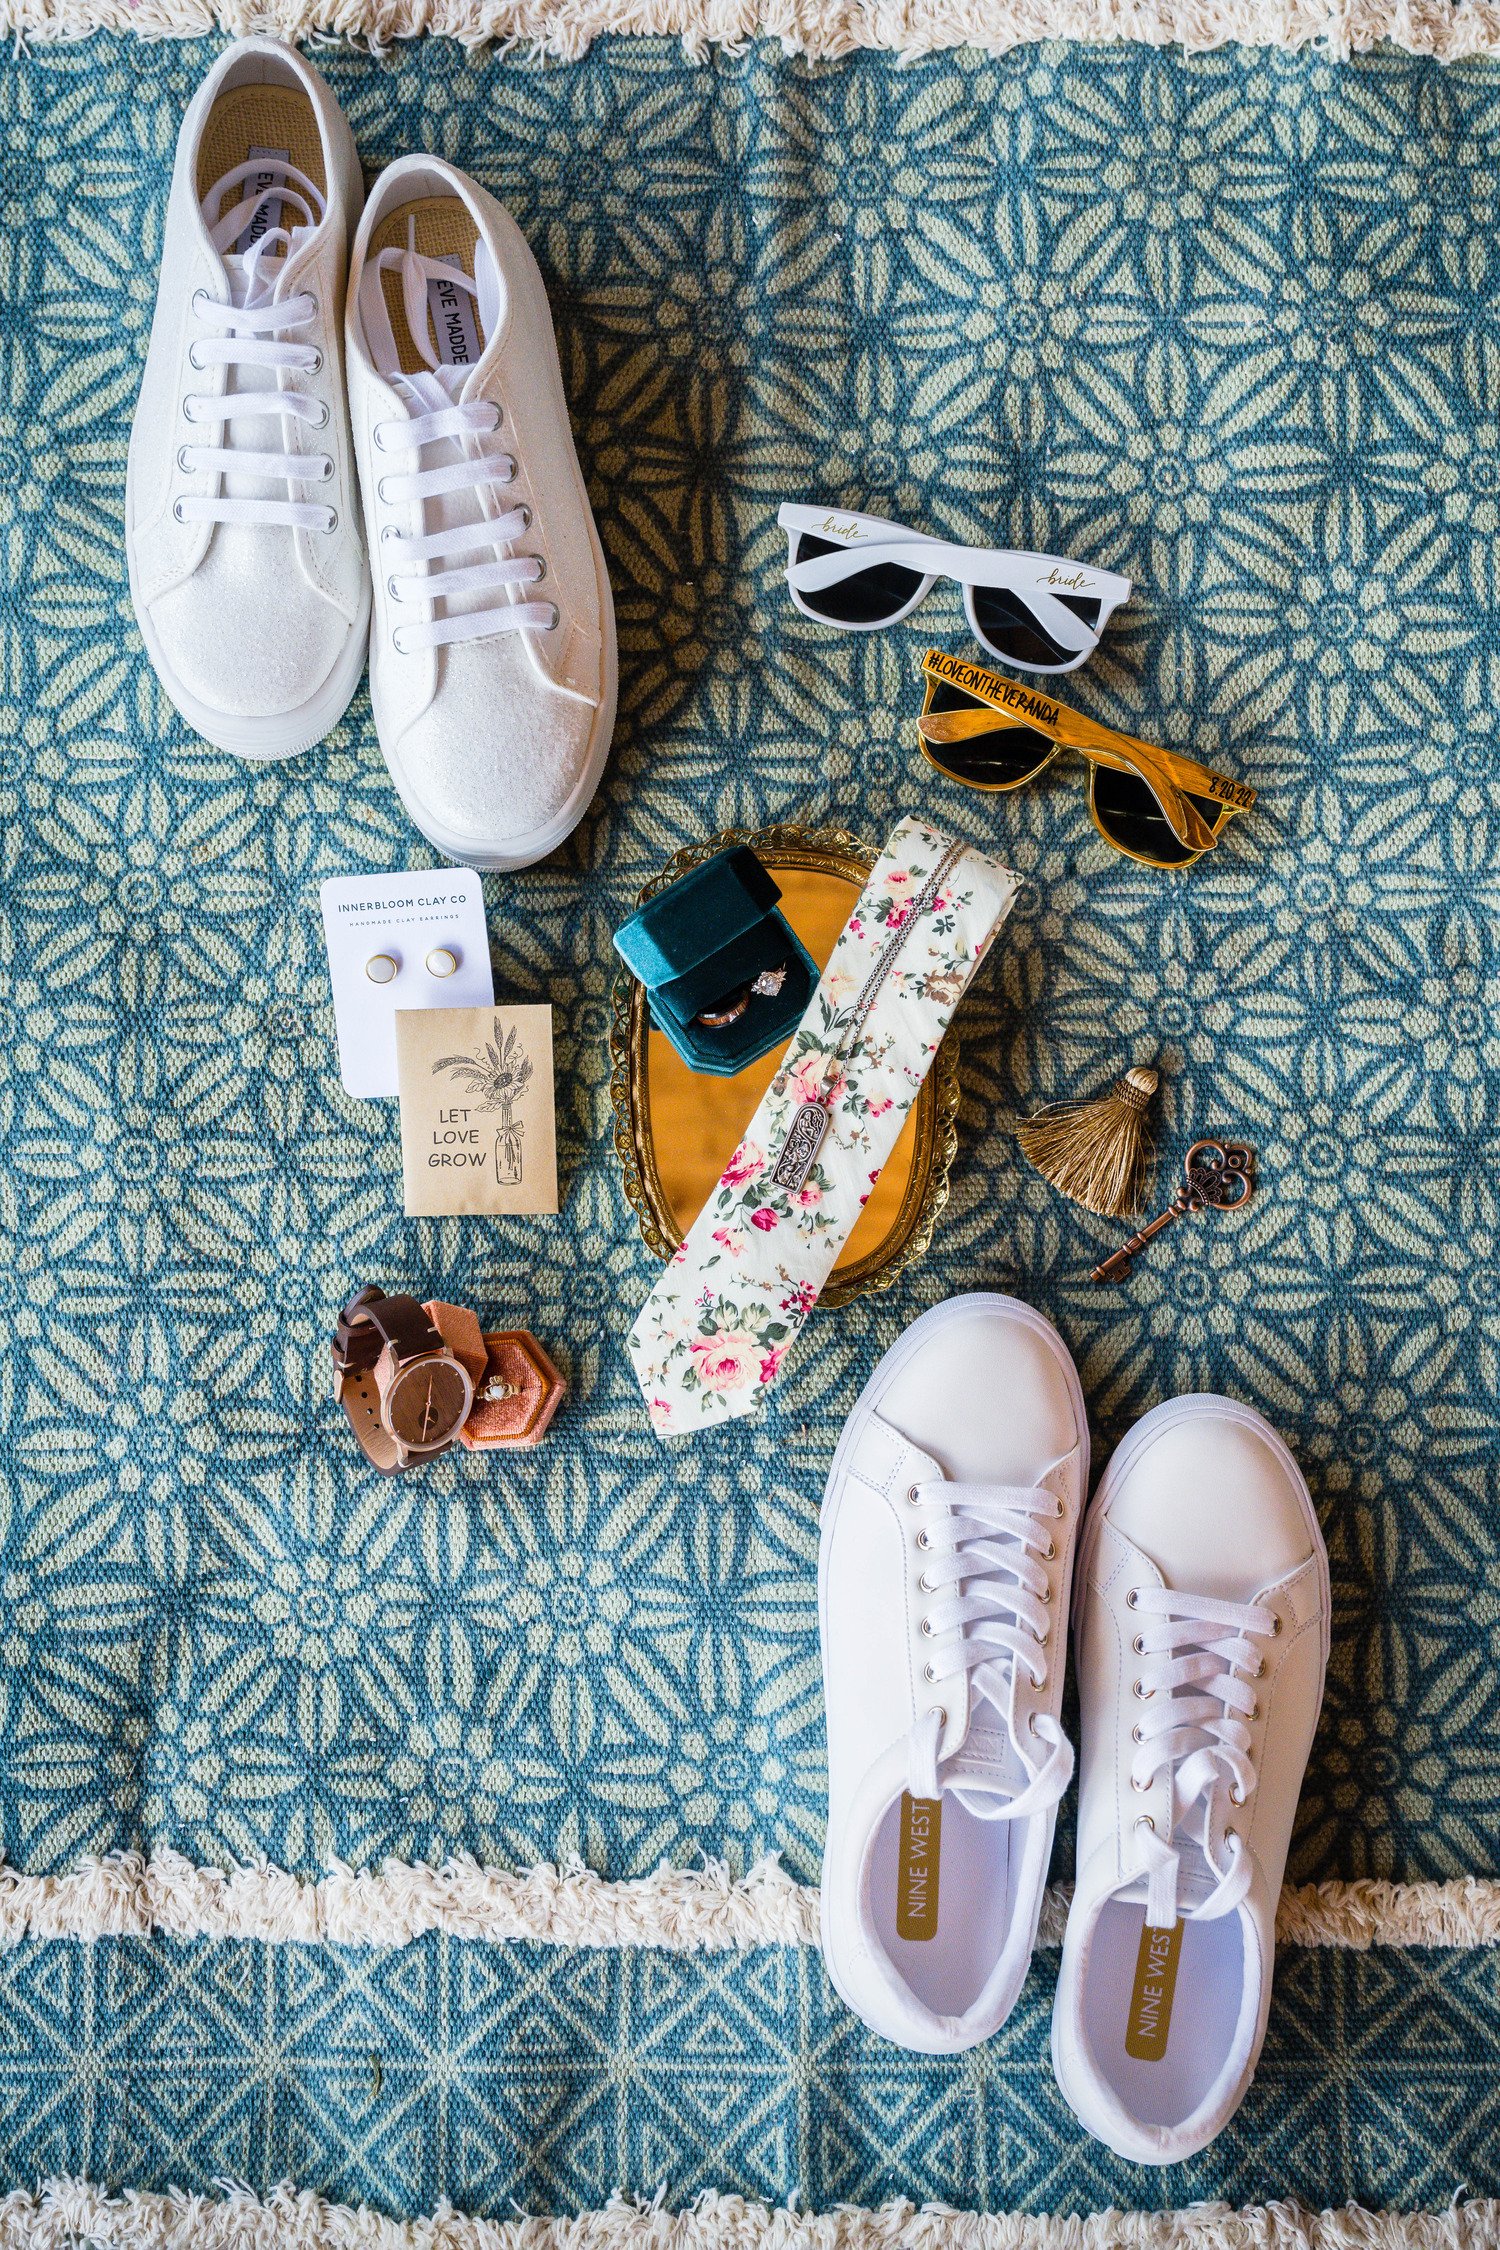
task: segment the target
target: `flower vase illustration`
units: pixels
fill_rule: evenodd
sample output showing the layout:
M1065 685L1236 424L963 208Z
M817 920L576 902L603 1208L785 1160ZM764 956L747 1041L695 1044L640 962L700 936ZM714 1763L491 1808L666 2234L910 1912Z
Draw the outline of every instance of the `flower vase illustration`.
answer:
M494 1144L495 1179L499 1185L518 1185L523 1181L525 1123L514 1114L533 1075L533 1066L514 1025L507 1033L498 1014L494 1021L494 1037L474 1053L440 1058L433 1066L434 1074L445 1070L466 1087L480 1112L498 1115Z

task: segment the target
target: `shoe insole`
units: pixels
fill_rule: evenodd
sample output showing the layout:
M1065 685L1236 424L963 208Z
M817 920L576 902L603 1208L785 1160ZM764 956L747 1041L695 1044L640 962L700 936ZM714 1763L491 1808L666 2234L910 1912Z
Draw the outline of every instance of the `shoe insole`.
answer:
M394 208L374 231L367 254L372 259L385 249L412 249L424 257L452 265L473 280L477 227L465 204L455 196L413 200ZM486 343L476 297L467 289L447 289L440 280L429 280L427 293L428 345L440 364L473 364L482 353ZM400 270L392 267L381 274L383 294L397 348L399 371L406 375L422 372L433 364L422 351L408 323Z
M298 168L325 196L327 191L321 138L312 104L300 88L262 83L240 85L220 96L211 109L200 145L197 186L200 202L230 170L259 156L277 158ZM256 188L253 174L223 194L215 220L221 219ZM253 224L257 236L281 225L281 204L267 200ZM292 206L287 218L302 224L300 206ZM279 246L272 255L284 255Z
M889 1808L876 1840L871 1867L871 1900L876 1931L889 1962L922 2005L942 2015L965 2014L983 1992L1011 1935L1015 1821L977 1819L951 1790L935 1803L905 1795Z
M1243 1945L1239 1915L1179 1923L1174 1932L1146 1932L1144 1906L1116 1899L1103 1909L1089 1949L1083 1998L1085 2031L1097 2066L1131 2116L1144 2123L1167 2126L1179 2124L1198 2109L1225 2065L1238 2023L1244 1979Z

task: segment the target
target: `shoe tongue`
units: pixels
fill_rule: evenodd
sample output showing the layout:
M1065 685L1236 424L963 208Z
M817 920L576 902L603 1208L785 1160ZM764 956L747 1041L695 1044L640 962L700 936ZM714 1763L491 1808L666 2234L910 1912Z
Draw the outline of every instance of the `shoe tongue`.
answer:
M1209 1865L1201 1843L1180 1832L1172 1839L1180 1854L1177 1888L1178 1918L1191 1921L1217 1886L1219 1879ZM1123 1902L1145 1905L1147 1897L1147 1880L1143 1876L1124 1887L1116 1896Z
M969 1798L991 1798L997 1802L982 1809L991 1817L995 1817L999 1803L1017 1797L1033 1778L1020 1755L1006 1716L985 1696L975 1699L965 1740L953 1754L942 1761L943 1788Z

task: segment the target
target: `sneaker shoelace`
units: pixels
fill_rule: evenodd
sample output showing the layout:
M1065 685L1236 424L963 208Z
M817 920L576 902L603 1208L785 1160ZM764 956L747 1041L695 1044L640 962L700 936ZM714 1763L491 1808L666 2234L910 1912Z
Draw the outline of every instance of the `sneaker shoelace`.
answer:
M1047 1489L938 1481L911 1486L908 1500L933 1511L916 1536L927 1560L920 1584L932 1600L920 1629L934 1645L926 1676L932 1680L961 1673L968 1677L971 1708L982 1698L1000 1715L1011 1710L1018 1666L1036 1692L1049 1678L1047 1651L1053 1623L1044 1561L1055 1559L1054 1527L1065 1513L1062 1503ZM1036 1763L1013 1729L1012 1741L1029 1781L1012 1796L954 1779L953 1792L971 1813L986 1819L1014 1818L1049 1808L1061 1799L1073 1772L1073 1750L1057 1721L1044 1712L1031 1714L1028 1732L1049 1754ZM908 1739L908 1787L913 1797L935 1799L945 1786L938 1755L947 1714L938 1706L919 1717Z
M554 603L512 600L510 590L545 578L546 562L539 554L502 553L531 527L531 510L523 504L507 506L495 496L517 477L515 458L485 445L502 426L502 409L492 401L457 398L470 368L441 364L429 338L427 283L433 280L478 299L478 283L459 269L409 249L390 248L369 262L362 287L379 289L382 272L399 269L407 329L428 365L425 373L390 372L387 379L409 408L406 420L384 420L372 431L376 448L416 465L379 478L379 497L389 505L425 504L465 494L471 521L446 523L432 531L409 535L388 524L381 533L390 565L386 588L393 602L443 603L446 613L401 624L392 636L402 654L522 630L551 631L560 619ZM494 604L453 610L452 603L498 594Z
M1173 1837L1183 1828L1215 1879L1214 1887L1192 1913L1208 1921L1233 1911L1247 1893L1252 1875L1248 1849L1229 1823L1226 1805L1241 1806L1256 1786L1250 1721L1258 1714L1254 1682L1265 1668L1260 1643L1281 1629L1270 1609L1162 1588L1137 1588L1127 1598L1143 1622L1133 1644L1141 1666L1134 1692L1144 1707L1134 1729L1133 1788L1142 1792L1165 1773L1169 1791L1168 1834L1161 1834L1151 1816L1142 1816L1136 1827L1147 1878L1146 1923L1168 1929L1176 1923L1183 1852ZM1194 1805L1202 1806L1201 1822L1194 1834L1188 1818Z
M219 442L181 448L178 464L185 474L264 480L287 487L286 497L220 491L181 497L173 504L178 520L330 531L337 519L331 507L294 496L291 488L330 479L335 465L329 454L251 449L233 442L234 424L281 419L284 446L290 423L326 427L329 409L282 378L317 372L323 361L318 347L292 333L317 318L317 302L308 291L284 292L293 234L299 228L321 225L327 202L313 182L296 167L273 157L255 157L225 173L202 201L202 213L215 249L226 256L231 301L214 300L204 289L194 292L192 311L199 330L189 347L189 363L198 370L215 364L225 369L225 389L220 395L190 394L183 401L185 417L196 426L213 425ZM279 223L266 226L237 260L230 253L232 245L250 233L270 205ZM271 370L268 386L235 388L236 370ZM253 180L255 185L220 220L213 219L226 193Z

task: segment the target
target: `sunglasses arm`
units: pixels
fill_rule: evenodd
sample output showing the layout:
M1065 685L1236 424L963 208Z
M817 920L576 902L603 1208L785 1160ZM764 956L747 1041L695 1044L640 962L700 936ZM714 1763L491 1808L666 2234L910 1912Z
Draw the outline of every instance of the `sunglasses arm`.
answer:
M1072 711L1062 714L1067 724L1046 731L1059 743L1074 748L1094 762L1136 776L1150 791L1183 848L1204 853L1214 847L1215 835L1173 778L1171 769L1177 760L1136 739L1115 735ZM974 739L1010 726L1034 724L1031 720L985 708L923 713L917 724L923 739L936 745Z

